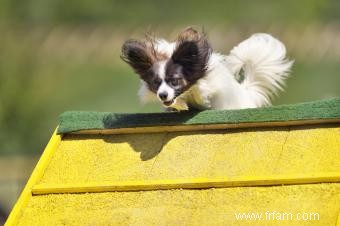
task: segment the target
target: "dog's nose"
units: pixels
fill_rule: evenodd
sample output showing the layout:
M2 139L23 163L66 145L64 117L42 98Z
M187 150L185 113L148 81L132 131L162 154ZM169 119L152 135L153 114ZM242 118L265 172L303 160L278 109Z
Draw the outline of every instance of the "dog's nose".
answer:
M168 96L169 95L165 92L160 93L158 94L161 100L166 100Z

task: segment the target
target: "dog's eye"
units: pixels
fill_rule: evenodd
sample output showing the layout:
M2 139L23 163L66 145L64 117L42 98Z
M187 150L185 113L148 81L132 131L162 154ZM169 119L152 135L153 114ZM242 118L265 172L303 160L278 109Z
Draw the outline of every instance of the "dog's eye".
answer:
M153 85L155 86L159 86L161 84L161 80L157 79L156 79L152 81Z
M179 79L173 79L171 80L170 81L170 85L173 86L178 86L179 84Z

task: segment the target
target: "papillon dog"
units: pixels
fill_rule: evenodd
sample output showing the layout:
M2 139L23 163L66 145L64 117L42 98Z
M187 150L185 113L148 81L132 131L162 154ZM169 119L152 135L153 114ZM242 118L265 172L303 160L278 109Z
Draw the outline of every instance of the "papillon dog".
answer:
M261 107L270 105L272 97L282 90L285 80L288 76L293 62L286 58L286 48L280 41L268 34L261 33L253 35L233 48L228 56L213 51L204 32L199 32L192 28L188 28L179 34L175 42L169 42L163 39L146 37L144 41L134 40L127 40L122 47L121 58L131 66L141 79L141 87L139 93L142 103L158 99L167 110L175 110L180 111L192 108L201 110L208 109L237 109Z

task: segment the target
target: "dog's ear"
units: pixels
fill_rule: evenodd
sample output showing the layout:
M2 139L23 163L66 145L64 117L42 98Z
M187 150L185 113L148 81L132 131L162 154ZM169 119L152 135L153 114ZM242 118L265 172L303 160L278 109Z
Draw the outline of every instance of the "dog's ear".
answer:
M208 61L211 54L212 50L204 33L200 33L195 30L191 28L187 28L187 29L180 33L177 39L177 45L175 50L171 58L174 63L182 66L182 70L184 75L188 81L194 81L204 76L205 72L206 72L207 68Z
M191 27L189 27L187 28L180 33L179 34L177 38L177 42L186 41L198 41L201 37L202 35L196 30Z
M127 40L123 45L121 51L121 59L127 63L133 68L136 73L140 75L143 80L147 79L148 73L147 73L154 63L156 59L155 58L155 57L151 52L147 45L143 42L142 42L135 40Z

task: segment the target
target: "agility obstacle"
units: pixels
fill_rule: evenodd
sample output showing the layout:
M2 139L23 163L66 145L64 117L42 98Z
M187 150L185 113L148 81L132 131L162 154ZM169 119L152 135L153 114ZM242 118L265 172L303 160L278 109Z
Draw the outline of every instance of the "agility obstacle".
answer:
M59 126L47 146L8 219L5 225L193 225L339 225L340 201L340 98L319 101L254 109L171 113L123 114L88 112L67 112L61 115ZM240 219L241 214L261 214L261 219Z

